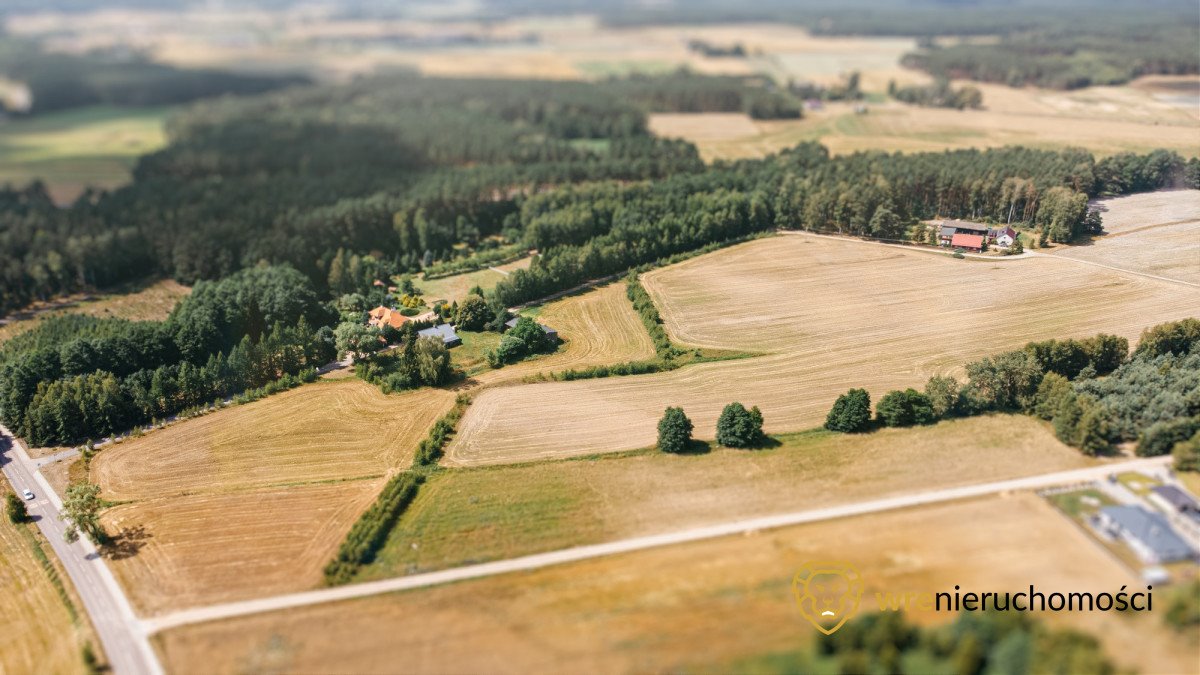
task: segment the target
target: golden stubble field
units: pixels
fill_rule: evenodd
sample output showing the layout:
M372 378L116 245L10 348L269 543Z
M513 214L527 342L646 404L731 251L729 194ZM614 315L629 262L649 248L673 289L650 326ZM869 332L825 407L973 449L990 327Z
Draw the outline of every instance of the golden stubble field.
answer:
M105 526L119 537L120 547L111 564L141 612L151 613L193 605L310 588L320 583L320 572L355 519L375 497L388 473L408 466L415 447L433 421L453 405L453 392L430 389L389 396L357 378L313 383L256 402L211 413L102 450L91 463L91 480L101 486L104 499L127 502L103 512Z
M39 535L33 534L34 525L10 523L6 513L0 513L0 633L3 637L3 646L0 650L0 673L32 673L36 672L83 673L84 669L79 653L83 643L91 639L89 630L76 624L35 552ZM0 497L9 490L6 482L0 489Z
M656 424L666 406L681 405L696 424L696 436L711 439L719 410L732 400L762 408L768 432L794 431L819 425L836 396L853 387L866 387L876 399L891 388L920 387L933 374L960 373L964 363L1039 339L1113 333L1135 340L1148 326L1193 315L1200 304L1200 289L1045 256L1018 260L979 261L796 233L749 242L643 275L644 283L658 305L674 341L711 348L769 352L758 358L694 365L666 373L571 382L540 383L485 391L477 396L447 450L447 464L482 465L642 448L655 443Z
M1099 264L1134 270L1200 285L1200 190L1176 190L1138 194L1094 201L1091 206L1101 211L1105 234L1079 246L1062 247L1054 251L1054 255Z
M875 591L947 590L955 584L974 591L1019 590L1034 582L1040 588L1115 592L1122 584L1137 585L1139 580L1060 514L1035 494L1017 494L885 513L663 548L423 590L259 615L172 630L155 638L168 669L177 672L242 672L248 670L390 672L401 662L408 671L422 673L560 671L586 663L590 672L657 672L729 667L739 659L806 647L818 635L797 611L789 586L796 569L808 560L845 559L861 570L866 585L861 612L875 611ZM1119 665L1151 672L1188 672L1195 664L1196 645L1164 628L1158 615L1126 616L1099 613L1042 615L1043 619L1096 633ZM951 617L917 612L909 616L926 624Z

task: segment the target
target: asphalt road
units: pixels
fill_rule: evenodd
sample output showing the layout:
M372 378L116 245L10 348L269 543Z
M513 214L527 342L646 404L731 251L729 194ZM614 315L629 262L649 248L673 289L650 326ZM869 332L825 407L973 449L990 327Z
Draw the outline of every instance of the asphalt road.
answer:
M1170 462L1170 456L1102 464L1098 466L1001 481L950 488L790 513L741 520L669 533L639 537L414 575L364 583L190 609L143 620L143 629L148 634L185 625L418 588L508 573L533 570L550 566L606 556L762 530L925 505L1020 490L1035 490L1054 486L1088 482L1104 478L1110 474L1138 470L1157 470Z
M108 661L117 675L160 675L163 670L129 602L103 559L92 544L83 537L69 545L62 536L67 525L60 519L61 502L23 448L4 427L0 425L0 468L18 494L27 488L35 494L35 500L26 503L30 514L58 557L71 580L97 633Z

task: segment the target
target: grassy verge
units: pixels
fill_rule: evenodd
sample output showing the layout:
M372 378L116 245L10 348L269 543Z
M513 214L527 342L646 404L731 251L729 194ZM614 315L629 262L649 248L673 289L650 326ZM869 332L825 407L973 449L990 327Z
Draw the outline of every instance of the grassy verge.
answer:
M559 460L445 470L430 475L416 498L399 519L372 564L364 568L358 578L366 580L434 570L792 510L801 510L909 492L1085 466L1090 462L1056 440L1045 426L1027 417L998 415L945 421L933 426L908 429L884 429L872 434L841 434L820 430L775 435L777 446L756 450L735 450L698 442L695 452L676 456L648 449Z

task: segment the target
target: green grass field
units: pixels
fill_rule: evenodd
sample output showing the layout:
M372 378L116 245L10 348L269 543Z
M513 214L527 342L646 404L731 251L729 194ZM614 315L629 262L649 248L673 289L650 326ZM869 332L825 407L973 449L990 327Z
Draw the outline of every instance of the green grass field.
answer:
M0 122L0 183L24 184L39 179L46 183L55 199L60 202L70 202L88 187L113 188L126 182L138 157L165 145L164 122L171 108L121 108L97 106L68 111Z
M409 509L400 519L374 564L362 571L363 579L381 578L755 516L863 500L924 489L981 482L1089 465L1092 461L1058 442L1044 425L1028 417L999 415L949 421L918 429L888 429L869 434L845 435L819 430L777 435L775 446L757 450L735 450L705 445L698 453L676 456L650 449L558 461L439 471L431 476Z

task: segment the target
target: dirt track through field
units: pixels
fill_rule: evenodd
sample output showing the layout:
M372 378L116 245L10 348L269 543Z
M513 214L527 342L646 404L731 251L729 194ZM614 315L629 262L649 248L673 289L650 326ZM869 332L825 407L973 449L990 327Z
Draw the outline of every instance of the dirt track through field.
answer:
M1113 333L1135 340L1150 325L1194 315L1200 304L1200 290L1049 257L993 262L965 260L815 237L793 236L758 240L645 274L644 281L659 307L671 336L678 342L714 348L771 352L767 356L746 360L701 364L662 374L571 382L543 383L485 391L475 399L447 452L448 465L484 465L633 449L654 444L657 419L668 405L682 405L696 425L697 436L711 439L717 415L732 400L762 408L768 433L818 426L836 396L851 387L867 387L875 399L891 388L921 387L932 374L960 373L964 363L1038 339Z

